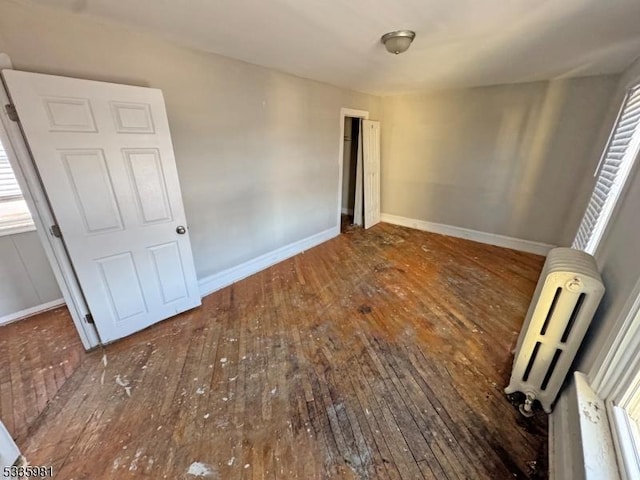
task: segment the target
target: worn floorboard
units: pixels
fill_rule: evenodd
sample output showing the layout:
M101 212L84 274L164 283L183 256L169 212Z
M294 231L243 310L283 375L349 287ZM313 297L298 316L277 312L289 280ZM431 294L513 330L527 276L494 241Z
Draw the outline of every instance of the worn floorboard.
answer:
M205 298L202 307L163 322L137 334L89 354L83 353L67 314L61 309L0 329L0 415L33 465L53 465L58 480L149 478L282 479L482 479L545 478L547 427L544 415L524 420L501 392L508 380L513 349L544 259L538 256L380 223L370 230L349 229L341 236Z
M66 308L60 308L0 327L0 418L15 439L22 441L26 435L29 428L76 370L86 355Z

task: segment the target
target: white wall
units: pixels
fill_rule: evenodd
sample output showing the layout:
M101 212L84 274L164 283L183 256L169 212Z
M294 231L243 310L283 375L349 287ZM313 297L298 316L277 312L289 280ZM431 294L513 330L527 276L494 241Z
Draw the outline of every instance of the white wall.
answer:
M0 0L0 51L9 54L16 69L160 88L165 96L198 276L205 277L301 239L337 226L339 125L340 107L370 110L370 118L379 119L380 99L221 57L184 48L154 37L104 23L82 15Z
M60 299L62 295L36 232L32 231L18 234L0 236L0 318Z
M583 185L583 179L593 171L606 138L601 132L601 126L618 82L618 76L600 76L575 79L443 91L383 98L382 159L382 212L390 214L557 245L569 245L582 214L581 208L591 192Z

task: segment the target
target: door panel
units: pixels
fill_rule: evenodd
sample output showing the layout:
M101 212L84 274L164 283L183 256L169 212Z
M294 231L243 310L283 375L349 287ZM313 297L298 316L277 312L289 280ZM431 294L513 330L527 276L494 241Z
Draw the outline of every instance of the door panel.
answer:
M155 268L156 278L161 288L162 298L165 305L180 299L185 298L188 294L187 283L182 268L182 262L179 249L177 242L172 242L165 244L148 248L153 264Z
M148 312L145 303L140 281L131 252L125 252L96 260L97 265L99 266L103 288L109 299L114 316L117 321L123 321L138 315L142 315ZM124 283L122 279L128 279Z
M186 224L170 133L162 94L160 90L8 70L3 74L37 167L82 289L103 342L108 342L142 329L158 321L199 305L200 300L188 231L180 236L175 229Z
M138 212L142 223L170 222L172 217L167 196L167 189L160 159L160 152L156 149L124 149L123 151L131 183L136 196Z
M43 96L42 100L48 119L50 132L97 132L97 130L91 108L89 99L81 98Z
M364 188L364 229L369 228L380 222L380 122L375 121L363 120L362 136L363 146Z
M151 134L155 133L152 117L150 105L143 103L133 103L111 102L110 103L117 133L147 133Z
M107 231L122 230L123 226L119 209L115 196L112 183L102 150L97 149L93 150L65 150L59 151L65 175L74 197L76 207L85 227L87 234L102 233Z

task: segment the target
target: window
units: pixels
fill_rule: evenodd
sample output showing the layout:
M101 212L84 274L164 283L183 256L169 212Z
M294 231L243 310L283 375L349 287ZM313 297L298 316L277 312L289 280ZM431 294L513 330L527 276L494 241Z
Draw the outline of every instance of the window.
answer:
M624 479L635 479L640 478L640 363L637 356L640 351L640 307L640 295L636 300L635 305L636 309L632 311L625 322L625 326L616 340L615 349L620 353L615 356L604 380L614 384L607 398L607 403L619 467Z
M34 224L28 208L8 159L6 152L0 142L0 235L7 234L16 233L35 229Z
M620 195L637 155L640 144L640 85L636 85L627 93L614 127L610 135L609 140L596 171L597 180L593 192L574 241L572 247L594 254L615 206L617 200Z

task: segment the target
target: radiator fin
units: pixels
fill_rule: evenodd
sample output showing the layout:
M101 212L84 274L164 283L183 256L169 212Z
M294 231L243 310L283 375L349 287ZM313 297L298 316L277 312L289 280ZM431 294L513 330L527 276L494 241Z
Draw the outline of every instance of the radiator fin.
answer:
M569 336L577 318L579 314L584 301L586 297L586 293L581 293L578 299L563 333L561 340L562 343L566 343Z
M523 375L523 381L527 381L534 364L541 345L541 343L537 342L534 348L526 368Z
M557 364L561 354L562 354L562 350L557 348L556 350L547 370L547 371L541 385L541 390L546 390L549 382L552 376Z
M547 314L543 325L540 334L545 336L550 321L553 315L557 303L559 298L562 291L562 287L558 287L555 294L551 305Z

